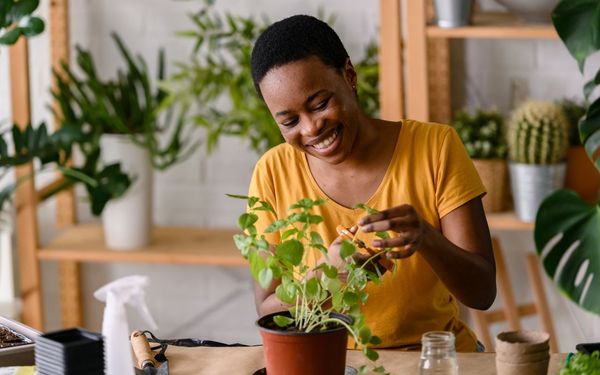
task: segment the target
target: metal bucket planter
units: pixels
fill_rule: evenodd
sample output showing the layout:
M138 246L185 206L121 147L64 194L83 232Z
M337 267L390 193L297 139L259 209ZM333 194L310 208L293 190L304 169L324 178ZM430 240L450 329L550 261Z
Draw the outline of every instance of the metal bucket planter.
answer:
M275 315L283 315L283 313L272 313L261 318L257 321L263 344L266 369L266 373L270 375L319 375L323 374L340 375L345 374L346 363L347 331L345 327L340 326L322 331L314 331L309 333L285 330L275 326L272 320ZM352 318L339 314L333 314L338 318L349 322Z
M133 176L133 183L122 197L108 202L102 214L102 219L106 246L111 249L118 250L132 250L146 246L150 241L152 222L153 173L148 151L133 143L128 136L112 134L102 135L101 142L103 162L108 163L120 162L124 171Z
M509 162L509 167L515 211L519 219L526 222L534 222L538 208L545 197L564 186L566 163L543 165L528 164Z
M473 0L434 0L434 4L436 17L436 23L439 27L446 28L451 28L469 25L473 6Z

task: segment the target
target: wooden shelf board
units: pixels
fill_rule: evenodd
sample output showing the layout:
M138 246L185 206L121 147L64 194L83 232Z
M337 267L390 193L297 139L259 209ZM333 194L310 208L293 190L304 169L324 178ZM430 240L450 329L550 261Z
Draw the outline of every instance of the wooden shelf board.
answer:
M235 246L232 237L240 230L173 227L155 227L152 234L152 243L146 248L128 251L120 251L107 249L104 244L102 227L98 224L81 224L67 228L59 233L57 237L46 246L39 250L38 257L43 260L91 262L130 262L207 265L242 266L247 266L247 262L241 255Z
M509 212L505 212L486 214L487 219L490 230L517 230L532 231L534 228L534 223L523 222L517 218L514 212L510 211Z
M491 13L481 13L473 15L473 23L469 26L453 28L443 28L432 25L427 26L426 31L428 37L435 38L492 38L515 39L557 39L558 36L552 24L527 24L519 20L514 15L502 12Z

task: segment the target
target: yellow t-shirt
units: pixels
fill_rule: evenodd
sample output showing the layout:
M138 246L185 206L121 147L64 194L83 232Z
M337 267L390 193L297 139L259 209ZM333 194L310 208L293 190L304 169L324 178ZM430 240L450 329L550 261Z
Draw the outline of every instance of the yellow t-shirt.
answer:
M391 162L379 187L369 200L363 203L376 209L381 210L404 204L411 204L421 216L440 231L440 218L472 199L485 193L484 187L456 132L450 126L405 120L400 131ZM417 251L409 258L397 260L397 271L393 274L387 271L380 285L369 285L365 288L370 297L363 308L367 323L375 335L382 339L381 348L417 348L422 334L427 331L442 330L453 331L456 336L456 347L458 351L475 351L476 338L469 328L459 319L458 303ZM262 213L256 228L261 231L272 222L287 215L289 206L302 198L327 198L313 178L304 154L287 144L282 144L266 152L256 165L249 190L249 196L257 196L271 203L277 214ZM330 199L323 205L315 208L314 213L322 216L324 221L315 228L321 235L327 246L337 237L336 225L352 226L364 215L364 211L345 207ZM278 243L278 234L267 238L271 243ZM359 237L369 243L372 239L361 232ZM321 255L316 253L308 263L314 263Z

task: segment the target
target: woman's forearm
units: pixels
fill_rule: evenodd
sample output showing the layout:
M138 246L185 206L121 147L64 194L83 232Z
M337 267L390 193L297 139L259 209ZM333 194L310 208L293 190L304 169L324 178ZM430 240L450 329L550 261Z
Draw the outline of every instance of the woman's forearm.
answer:
M493 262L478 253L465 250L454 244L437 230L432 230L432 234L426 240L418 251L429 264L437 275L455 297L468 307L484 310L490 307L494 300L496 295L495 266Z

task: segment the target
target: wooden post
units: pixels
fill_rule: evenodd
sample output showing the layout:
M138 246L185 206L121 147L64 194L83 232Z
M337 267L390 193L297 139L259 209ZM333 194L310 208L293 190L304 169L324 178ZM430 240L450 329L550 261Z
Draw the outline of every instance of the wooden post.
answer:
M16 180L24 179L15 193L17 244L19 258L19 270L20 288L23 308L21 316L22 322L34 328L43 330L43 320L42 301L40 285L40 271L37 257L38 241L37 215L36 208L37 204L32 165L28 164L14 169ZM23 129L30 123L30 93L29 82L28 49L27 40L22 37L10 48L10 67L12 114L13 122Z
M59 263L59 278L62 322L64 327L83 326L83 315L81 299L80 268L80 263L73 261L64 261ZM50 4L50 36L52 68L57 71L61 71L61 62L70 62L69 55L70 46L69 41L68 12L68 0L52 0ZM56 204L57 226L63 228L75 224L77 220L76 213L76 203L73 189L58 193ZM57 102L53 102L54 113L60 113L60 108ZM60 118L55 118L55 127L60 127ZM57 87L56 81L53 77L53 90Z
M422 121L429 121L429 106L427 68L427 49L426 26L426 5L425 0L406 0L407 15L411 15L407 19L406 51L407 73L407 88L406 92L407 110L407 118Z
M381 114L381 118L386 120L397 121L404 118L404 107L402 57L401 17L400 0L380 0L380 16L379 71L379 81Z

